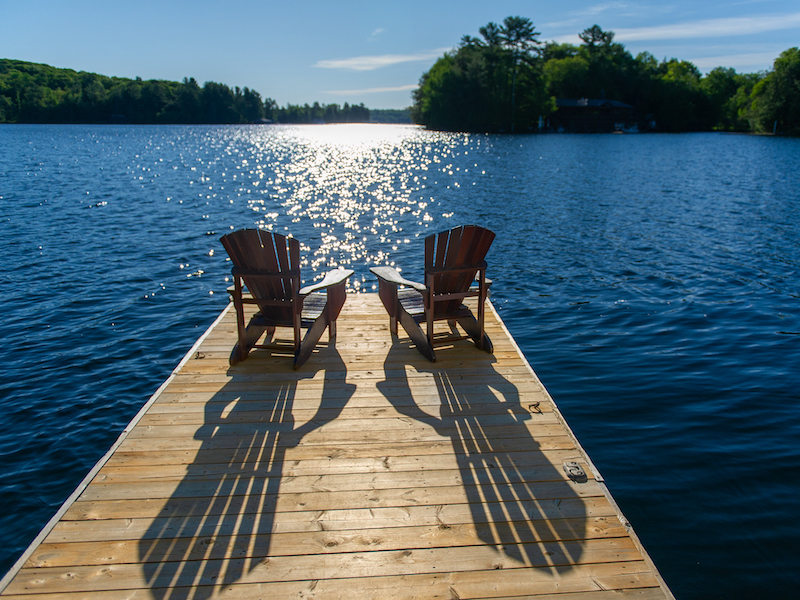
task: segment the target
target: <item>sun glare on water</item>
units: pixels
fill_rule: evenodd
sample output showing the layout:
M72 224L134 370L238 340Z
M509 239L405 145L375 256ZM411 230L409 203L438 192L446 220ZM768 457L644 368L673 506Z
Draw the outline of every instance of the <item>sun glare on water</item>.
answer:
M275 126L239 130L240 139L232 140L232 156L238 155L238 195L245 198L251 210L257 214L255 224L260 227L296 237L302 242L306 265L317 279L331 268L395 263L415 238L425 231L432 219L429 209L433 199L426 188L427 172L435 158L430 151L433 134L414 126L349 124L310 126ZM364 274L351 278L351 290L371 290L372 283Z

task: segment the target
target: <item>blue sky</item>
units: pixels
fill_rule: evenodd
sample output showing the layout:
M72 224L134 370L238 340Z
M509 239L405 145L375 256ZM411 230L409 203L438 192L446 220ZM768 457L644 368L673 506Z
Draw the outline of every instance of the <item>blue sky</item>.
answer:
M597 0L545 1L463 0L405 0L401 2L292 0L156 1L118 2L114 0L0 0L0 56L114 76L178 80L192 76L200 83L213 80L230 86L249 87L283 105L290 103L363 103L371 108L400 108L410 105L410 94L421 76L444 52L457 46L463 34L478 35L478 28L491 21L500 23L508 15L531 18L542 40L579 43L577 34L594 24L613 32L633 55L647 50L660 59L673 57L694 62L704 73L717 66L732 67L743 73L769 69L782 50L800 45L800 4L795 0Z

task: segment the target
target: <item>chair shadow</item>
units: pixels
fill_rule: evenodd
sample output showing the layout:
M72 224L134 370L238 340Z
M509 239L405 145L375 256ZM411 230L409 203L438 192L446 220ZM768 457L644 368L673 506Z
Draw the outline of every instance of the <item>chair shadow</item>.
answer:
M544 455L524 422L533 418L529 410L521 406L519 389L494 369L495 357L468 345L438 351L439 362L432 364L420 356L409 342L395 338L384 364L386 380L377 386L399 413L431 426L442 436L450 438L478 538L499 553L527 565L549 568L552 574L568 572L579 561L587 527L585 504L558 469ZM435 380L440 403L438 418L422 410L415 401L405 370L406 365L412 365L420 372L430 373ZM439 366L446 355L456 356L458 352L469 353L469 369L481 374L464 383L462 374Z
M221 587L236 582L268 557L286 450L297 446L306 435L338 417L355 390L355 386L345 383L345 366L336 348L320 346L312 361L295 374L299 380L312 378L321 371L326 371L319 408L311 419L297 428L292 413L298 382L284 383L268 389L252 387L250 392L240 375L246 362L227 371L233 379L206 403L204 421L193 437L203 442L185 476L139 543L139 556L153 597L159 599L205 599L218 592ZM313 365L324 361L324 368ZM290 357L286 368L291 372Z

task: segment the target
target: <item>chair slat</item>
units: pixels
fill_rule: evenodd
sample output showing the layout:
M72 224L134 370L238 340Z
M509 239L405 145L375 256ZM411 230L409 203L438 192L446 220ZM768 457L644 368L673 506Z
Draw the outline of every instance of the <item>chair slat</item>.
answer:
M475 226L465 226L462 232L457 257L453 266L471 265L475 263L474 256L474 242L478 228ZM450 284L447 289L452 292L461 292L467 290L475 277L475 270L471 272L453 272L450 279Z
M280 254L285 254L286 241L284 236L266 231L259 230L259 236L262 241L263 253L262 258L264 262L262 269L269 272L280 272L281 268L279 258ZM269 296L274 299L286 298L291 296L286 294L286 287L283 280L270 282L267 286Z
M425 279L424 286L407 281L394 271L385 272L389 267L374 267L370 270L379 278L379 294L390 316L390 329L393 334L397 334L397 325L401 324L419 351L432 362L436 360L433 347L462 337L434 335L434 322L445 319L453 323L457 322L478 347L492 353L492 344L484 330L484 306L488 285L485 277L486 263L484 259L495 236L493 232L479 226L469 225L430 235L425 238ZM478 315L477 320L462 299L478 296ZM480 274L478 289L472 287L473 281ZM421 322L425 322L426 332L422 333Z
M222 236L221 241L233 264L234 285L229 289L237 312L237 325L239 341L231 356L231 364L245 359L251 348L255 347L259 337L267 331L268 338L275 326L286 326L294 328L295 368L301 366L310 356L324 330L328 329L331 342L335 337L335 321L346 299L346 279L354 272L348 269L333 278L330 273L314 289L325 292L309 290L300 297L300 243L295 239L264 230L244 229ZM256 303L260 310L245 327L243 304ZM247 297L243 294L242 281L250 293ZM301 330L304 326L308 330L301 341Z

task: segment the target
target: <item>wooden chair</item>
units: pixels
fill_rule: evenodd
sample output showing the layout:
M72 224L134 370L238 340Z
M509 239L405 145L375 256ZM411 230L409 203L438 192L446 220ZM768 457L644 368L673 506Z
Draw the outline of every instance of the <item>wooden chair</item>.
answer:
M237 316L238 341L230 357L230 365L245 359L253 347L276 348L287 347L276 344L256 344L262 334L267 333L267 341L278 327L289 327L294 329L294 369L300 367L309 358L327 326L330 341L334 341L336 333L336 320L346 300L346 279L353 274L352 270L332 270L318 283L300 288L300 243L295 239L260 229L244 229L222 236L221 241L233 264L232 273L235 284L229 289ZM244 304L258 304L259 310L245 327ZM302 328L307 329L305 336L301 341ZM244 294L244 286L249 291L249 295Z
M425 240L425 284L420 284L403 278L398 271L391 267L373 267L369 269L379 278L379 295L390 317L390 331L396 335L398 321L422 354L432 362L436 360L434 347L468 337L474 340L477 346L491 353L493 347L484 330L484 306L490 282L485 276L486 265L485 257L495 236L490 230L477 226L463 226L428 236ZM467 336L456 335L444 337L434 337L434 321L448 320L454 332L456 322L463 328ZM478 315L477 319L462 301L465 297L478 297ZM427 323L425 334L419 324L423 322ZM473 285L477 276L477 286Z

